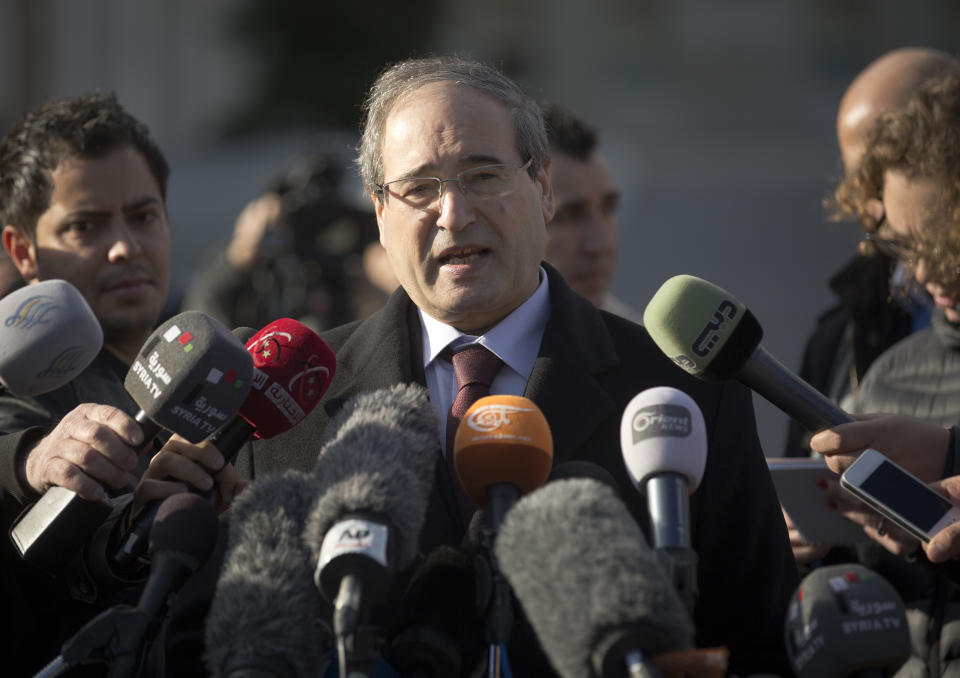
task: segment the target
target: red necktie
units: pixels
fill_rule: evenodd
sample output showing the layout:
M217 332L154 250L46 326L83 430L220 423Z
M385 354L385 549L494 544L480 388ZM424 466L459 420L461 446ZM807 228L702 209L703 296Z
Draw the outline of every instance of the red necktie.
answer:
M454 352L450 358L454 368L458 391L447 417L446 440L446 457L447 465L455 490L465 529L469 524L470 520L477 507L461 485L455 469L454 460L454 441L457 429L463 416L469 407L479 398L489 395L491 384L503 363L500 358L480 344L473 344L463 349Z

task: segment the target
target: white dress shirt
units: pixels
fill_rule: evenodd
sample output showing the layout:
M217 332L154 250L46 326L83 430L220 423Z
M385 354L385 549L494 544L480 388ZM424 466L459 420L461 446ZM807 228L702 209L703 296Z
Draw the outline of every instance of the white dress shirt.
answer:
M504 364L491 384L491 394L523 395L537 356L550 311L549 285L546 272L540 267L540 285L530 297L490 330L481 336L468 335L418 310L422 331L425 376L431 399L440 424L440 440L445 442L447 414L456 397L457 385L452 363L439 356L447 346L456 349L478 342L498 356Z

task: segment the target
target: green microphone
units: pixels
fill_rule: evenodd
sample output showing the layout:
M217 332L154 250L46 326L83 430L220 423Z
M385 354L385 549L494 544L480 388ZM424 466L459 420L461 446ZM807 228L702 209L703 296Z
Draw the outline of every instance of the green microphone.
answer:
M705 280L689 275L678 275L667 280L649 302L644 312L644 324L654 341L666 355L684 370L703 380L720 381L736 378L807 428L812 431L853 420L849 415L770 355L760 344L763 333L761 326L749 309L725 290Z

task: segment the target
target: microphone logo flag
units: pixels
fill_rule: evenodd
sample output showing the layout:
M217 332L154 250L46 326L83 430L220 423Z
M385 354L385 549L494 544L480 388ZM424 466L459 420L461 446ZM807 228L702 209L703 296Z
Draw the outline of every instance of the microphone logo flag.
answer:
M185 332L181 331L177 325L172 325L163 335L164 340L171 344L175 340L179 342L183 348L184 352L188 353L192 351L194 347L192 341L194 337L189 331Z
M671 404L657 404L645 407L637 411L632 422L633 440L634 444L647 439L666 436L679 437L686 437L690 435L692 428L691 416L689 410L681 405Z
M503 426L512 424L509 415L525 412L534 412L534 409L502 404L492 404L478 407L470 413L465 423L472 429L479 432L489 433L495 431Z
M7 327L14 327L20 329L30 329L37 325L44 325L53 321L49 316L60 308L53 298L45 295L40 295L27 298L8 319L4 322Z

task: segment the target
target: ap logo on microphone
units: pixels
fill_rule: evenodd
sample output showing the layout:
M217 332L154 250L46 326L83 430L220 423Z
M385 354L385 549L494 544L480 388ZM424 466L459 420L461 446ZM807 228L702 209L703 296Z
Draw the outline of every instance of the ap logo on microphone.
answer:
M633 440L634 444L646 439L665 436L680 437L689 436L692 430L692 424L690 412L686 407L674 404L658 404L645 407L637 411L632 422Z

